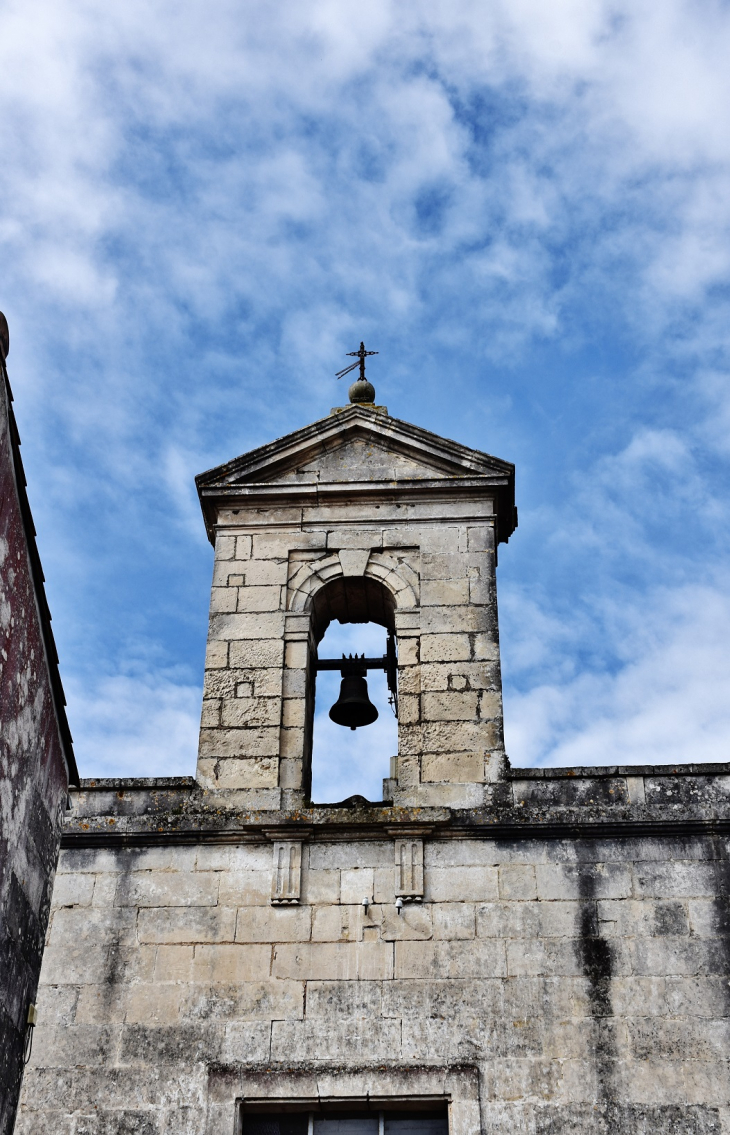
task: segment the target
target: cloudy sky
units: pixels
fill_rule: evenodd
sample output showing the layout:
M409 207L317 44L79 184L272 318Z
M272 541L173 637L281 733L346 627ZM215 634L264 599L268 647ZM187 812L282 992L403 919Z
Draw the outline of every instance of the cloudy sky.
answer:
M508 748L513 764L594 764L726 760L730 752L730 562L728 557L730 174L730 7L720 0L416 0L233 2L226 0L5 0L0 18L0 304L12 327L9 367L81 775L191 773L194 767L211 562L193 485L194 474L322 416L344 396L333 376L362 338L380 353L370 370L379 398L395 415L516 463L520 528L500 556L499 580ZM383 714L361 761L371 779L392 737ZM339 794L338 749L324 743L321 793Z

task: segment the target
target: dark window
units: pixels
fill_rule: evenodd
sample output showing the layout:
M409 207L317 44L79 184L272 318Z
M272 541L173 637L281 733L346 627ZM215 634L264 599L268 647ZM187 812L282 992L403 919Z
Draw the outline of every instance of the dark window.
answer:
M292 1112L280 1113L242 1112L242 1135L448 1135L448 1120L445 1106L439 1109L399 1111L387 1111L363 1110L348 1112Z

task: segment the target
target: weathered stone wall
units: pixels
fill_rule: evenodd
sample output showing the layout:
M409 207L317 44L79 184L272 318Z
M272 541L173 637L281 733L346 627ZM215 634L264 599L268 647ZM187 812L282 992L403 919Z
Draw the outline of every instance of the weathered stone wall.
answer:
M221 809L221 799L186 782L101 782L78 793L59 868L40 993L41 1024L24 1090L21 1133L47 1128L65 1133L232 1132L237 1098L403 1097L425 1091L451 1099L451 1133L607 1133L730 1133L728 896L730 892L730 767L561 771L560 775L517 770L494 788L490 806L482 810L370 808L322 808L277 815ZM299 897L282 903L274 846L302 845ZM395 907L403 882L397 842L421 845L424 871L410 880L423 899Z
M66 795L68 773L67 758L75 774L48 614L19 453L19 442L10 403L10 392L0 354L0 1135L12 1131L22 1071L23 1045L29 1006L35 999Z

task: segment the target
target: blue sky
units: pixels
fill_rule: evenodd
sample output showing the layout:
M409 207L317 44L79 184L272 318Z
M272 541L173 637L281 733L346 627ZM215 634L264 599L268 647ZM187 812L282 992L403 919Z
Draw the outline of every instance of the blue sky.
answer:
M190 773L194 768L211 563L193 484L194 474L320 417L344 396L333 376L362 338L380 353L369 369L379 397L395 415L516 463L520 528L500 556L499 585L508 750L515 765L723 760L730 754L730 617L728 540L730 213L730 6L717 1L465 0L260 2L7 0L0 16L0 304L11 324L10 374L81 775ZM378 752L389 743L387 731L369 743Z

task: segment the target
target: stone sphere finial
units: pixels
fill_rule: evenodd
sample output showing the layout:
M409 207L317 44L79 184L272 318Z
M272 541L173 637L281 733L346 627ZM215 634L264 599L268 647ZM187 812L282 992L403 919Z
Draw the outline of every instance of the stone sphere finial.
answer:
M375 391L374 387L369 380L358 378L349 388L349 401L354 404L365 403L373 403L375 399Z

